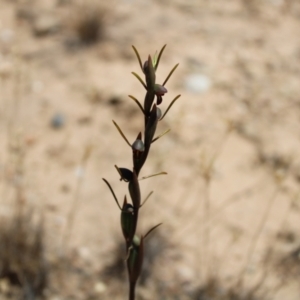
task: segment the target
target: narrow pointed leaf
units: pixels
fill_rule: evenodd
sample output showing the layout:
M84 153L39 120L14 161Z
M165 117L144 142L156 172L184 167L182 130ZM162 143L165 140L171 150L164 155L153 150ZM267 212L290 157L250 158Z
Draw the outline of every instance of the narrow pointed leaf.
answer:
M178 66L180 64L176 64L170 72L169 74L162 85L164 86L167 82Z
M163 115L160 119L160 121L163 119L172 106L177 100L177 99L181 97L181 95L177 95L170 104L167 109Z
M153 191L151 191L147 196L140 206L140 208L144 205L153 193Z
M158 54L157 56L157 51L156 51L153 58L153 63L155 67L157 63Z
M128 95L139 107L143 113L144 114L145 114L144 110L141 104L134 96L130 95Z
M115 121L113 119L113 122L115 126L123 138L130 147L131 149L131 145L122 131Z
M167 175L167 172L160 172L155 174L154 174L140 178L139 180L142 180L157 176L162 175Z
M152 144L153 143L163 136L170 132L171 130L172 129L167 129L166 131L161 134L157 137L152 140Z
M132 47L136 55L140 65L141 69L142 70L143 70L142 63L140 56L136 48L132 45Z
M164 223L160 223L150 229L147 233L143 238L144 239L154 230L158 227Z
M165 44L162 48L159 53L155 67L155 70L157 70L160 60L161 57L165 48L167 45Z
M113 190L111 186L107 180L103 178L102 178L105 183L106 183L112 194L117 204L120 209L121 211L122 209Z
M146 90L147 90L147 86L146 85L139 75L137 73L133 72L131 73L139 80Z

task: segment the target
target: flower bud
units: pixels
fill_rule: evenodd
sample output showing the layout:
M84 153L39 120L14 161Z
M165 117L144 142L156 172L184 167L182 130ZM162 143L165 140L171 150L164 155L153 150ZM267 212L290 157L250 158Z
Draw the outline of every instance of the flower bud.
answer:
M159 96L163 96L164 94L168 92L166 88L163 86L159 84L155 84L154 89L156 95Z
M147 62L144 63L144 65L143 69L146 79L147 86L147 90L153 90L155 85L156 76L155 74L155 70L153 66L152 60L150 55L149 54Z
M121 181L124 180L126 182L130 182L132 180L133 176L133 175L132 171L126 168L120 168L116 167L121 177L120 179Z
M168 92L166 88L163 86L159 84L155 84L154 89L155 94L157 98L157 105L160 105L162 102L162 96L166 93Z

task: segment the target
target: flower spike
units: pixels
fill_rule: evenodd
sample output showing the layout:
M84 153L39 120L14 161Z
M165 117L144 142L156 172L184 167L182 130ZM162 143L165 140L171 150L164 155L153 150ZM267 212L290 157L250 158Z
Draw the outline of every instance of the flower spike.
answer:
M144 252L146 247L145 240L161 223L153 227L144 235L138 235L137 232L140 208L145 204L153 193L152 190L142 202L142 197L140 181L151 177L168 174L164 171L147 176L141 177L140 173L149 155L152 144L168 133L170 128L157 136L156 131L160 121L164 118L170 109L180 96L176 96L169 105L163 115L160 105L164 96L168 91L165 86L172 75L178 66L178 64L174 66L162 84L156 83L156 73L166 46L165 44L158 53L157 50L152 58L149 54L144 64L142 61L140 55L135 46L132 46L142 72L142 77L137 73L131 72L143 86L146 91L144 95L143 103L132 95L128 95L137 105L142 113L142 122L143 126L139 131L132 143L129 141L118 124L113 120L114 125L131 150L131 168L118 167L115 163L115 169L117 170L120 180L126 182L130 198L125 195L121 206L114 191L110 184L106 179L102 178L105 183L108 187L121 212L120 217L121 228L125 242L127 272L129 281L129 300L135 300L135 291L136 285L141 273L145 253Z

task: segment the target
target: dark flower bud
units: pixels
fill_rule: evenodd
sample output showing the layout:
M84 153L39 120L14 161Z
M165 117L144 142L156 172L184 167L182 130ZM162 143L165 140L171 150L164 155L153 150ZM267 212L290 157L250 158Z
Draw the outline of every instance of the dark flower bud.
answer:
M157 98L157 105L160 105L162 102L162 96L164 96L164 94L168 92L166 88L163 86L159 84L155 84L154 89L155 94Z
M131 170L124 168L120 168L116 167L121 177L120 179L121 181L124 180L126 182L130 182L133 178L133 174Z
M146 74L148 67L148 60L144 62L143 66L143 70L144 74Z
M156 95L159 96L163 96L164 94L168 92L166 88L163 86L159 84L155 84L154 89Z
M155 69L154 69L151 56L149 54L147 62L144 63L143 70L145 75L147 86L147 90L153 90L155 85L156 76L155 73Z

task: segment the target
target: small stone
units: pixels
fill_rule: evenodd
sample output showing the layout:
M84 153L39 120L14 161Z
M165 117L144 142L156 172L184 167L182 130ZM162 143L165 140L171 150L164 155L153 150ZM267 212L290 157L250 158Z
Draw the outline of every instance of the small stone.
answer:
M0 291L5 294L6 293L8 293L10 289L10 286L8 280L5 278L4 278L0 280Z
M60 188L61 192L65 193L69 193L71 190L70 186L68 184L64 183L65 184L62 184Z
M64 115L60 113L57 113L52 117L51 122L51 127L55 129L61 129L65 124L65 117Z
M8 28L1 30L0 35L0 40L5 43L9 43L12 42L15 35L14 31L11 29Z
M24 140L25 144L30 147L30 146L34 146L36 144L37 140L37 139L36 137L32 135L29 135L25 137Z
M107 288L105 284L102 282L97 282L94 287L94 289L95 293L100 294L104 293L105 292Z
M43 91L44 87L44 83L42 81L36 80L37 81L33 81L31 84L31 88L34 93L39 93Z
M33 25L33 31L35 35L39 37L54 33L59 30L60 24L58 20L58 19L53 16L49 15L41 15L34 20Z
M108 99L108 104L112 106L120 106L122 103L122 101L120 97L118 96L112 96L112 97Z
M75 176L78 178L83 178L84 176L85 171L83 167L81 166L77 166L75 170Z
M31 6L27 5L26 6L22 6L17 8L16 11L16 18L18 18L20 20L32 21L34 19L35 15L35 13Z
M193 93L203 93L210 89L210 88L212 84L210 79L206 76L202 74L192 74L188 76L187 76L185 80L185 88L189 91Z
M81 258L87 261L91 259L92 255L91 257L91 253L88 247L81 247L78 249L78 253Z

